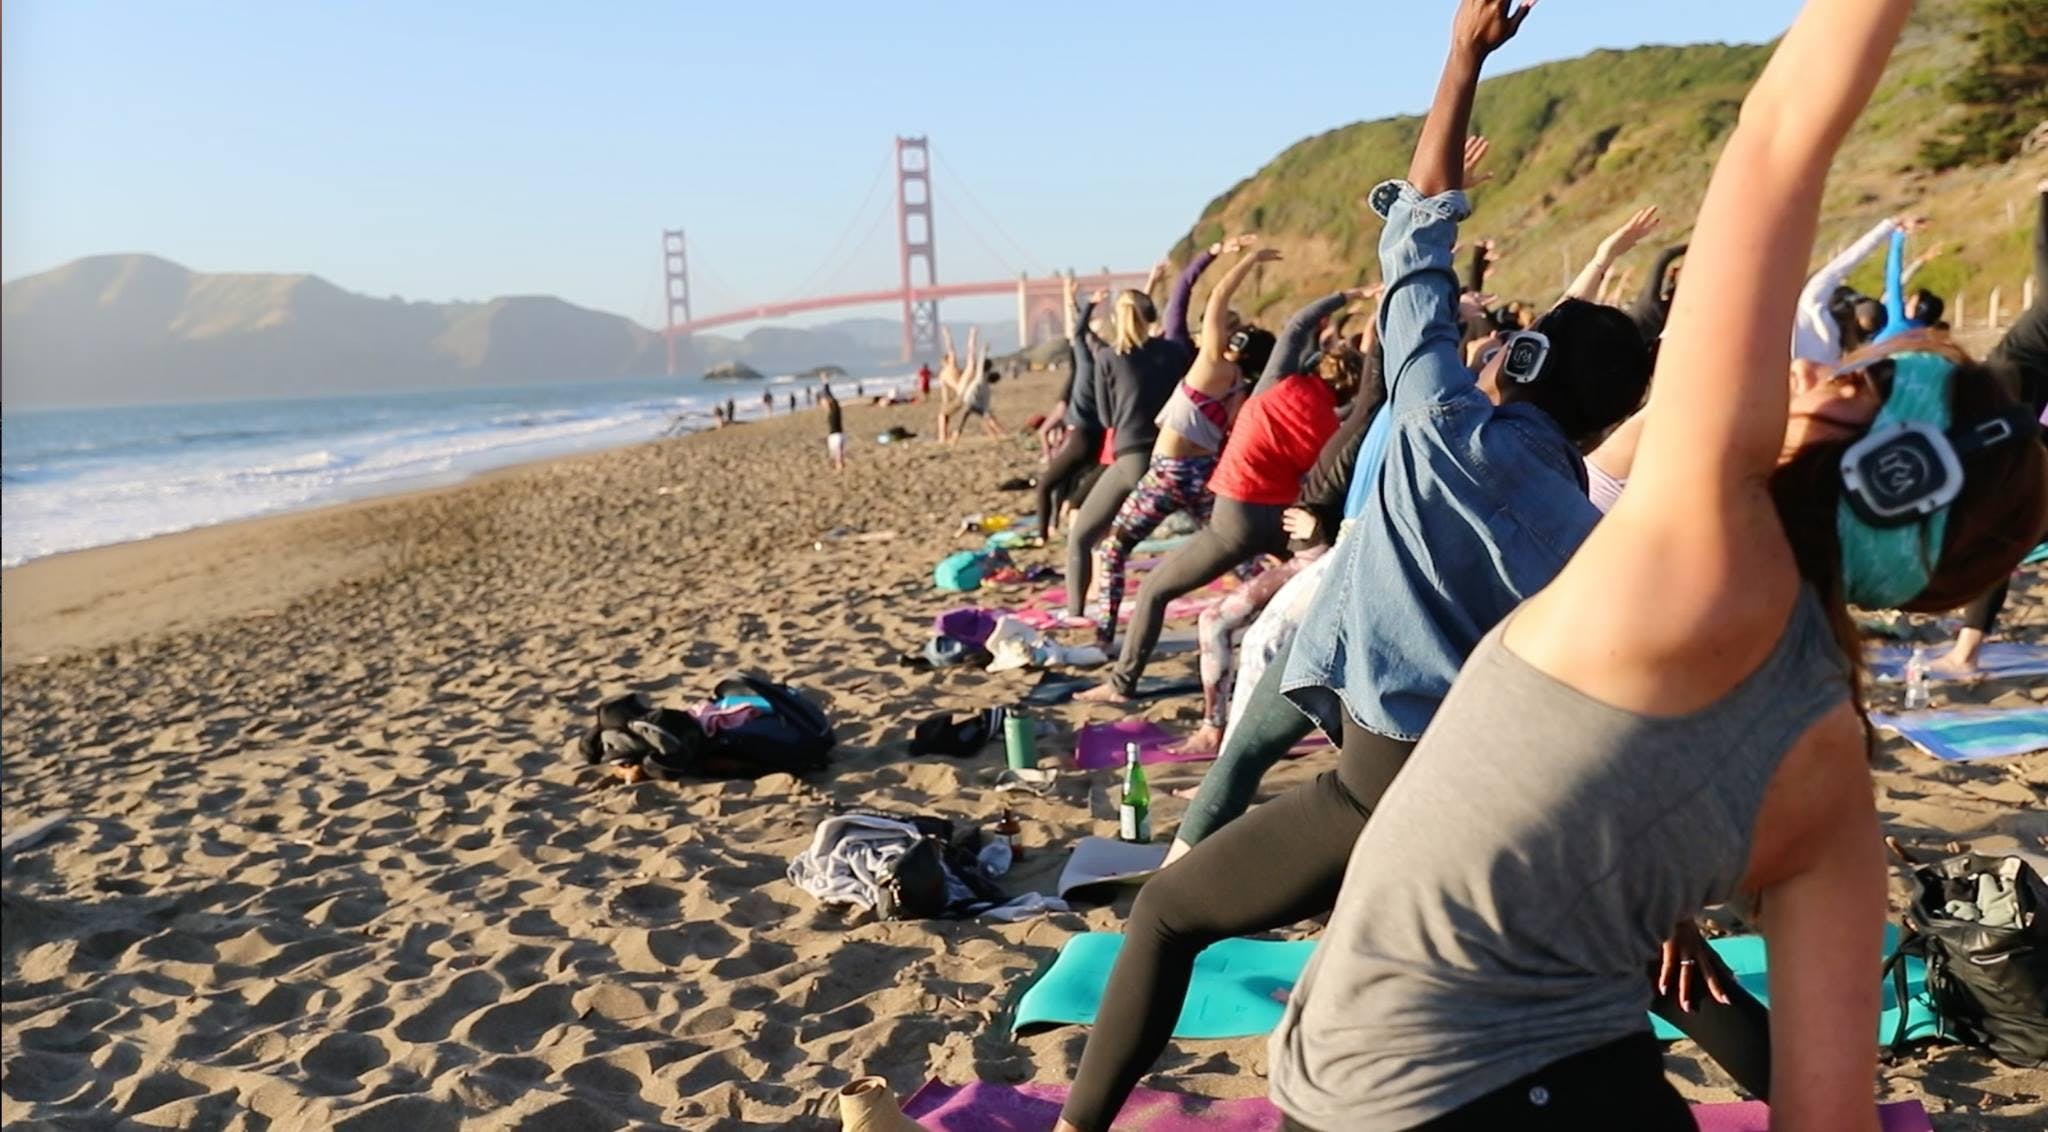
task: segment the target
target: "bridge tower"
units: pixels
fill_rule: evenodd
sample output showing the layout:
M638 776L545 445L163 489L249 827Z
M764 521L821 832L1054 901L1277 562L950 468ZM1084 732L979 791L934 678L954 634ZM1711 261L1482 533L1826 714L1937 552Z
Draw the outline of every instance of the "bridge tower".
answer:
M691 313L684 230L664 230L663 236L664 270L666 285L667 324L665 333L667 356L666 372L670 376L676 376L678 357L678 338L687 339Z
M935 358L940 348L940 326L937 299L913 297L915 288L936 286L929 156L926 137L896 137L897 196L904 326L904 360Z

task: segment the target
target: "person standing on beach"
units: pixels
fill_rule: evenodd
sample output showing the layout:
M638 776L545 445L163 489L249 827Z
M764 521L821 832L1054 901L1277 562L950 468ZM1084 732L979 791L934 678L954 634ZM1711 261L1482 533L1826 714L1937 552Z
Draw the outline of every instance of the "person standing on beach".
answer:
M824 406L827 416L827 434L826 441L829 459L835 473L844 473L846 438L844 433L843 414L840 403L833 394L828 384L819 393L819 400Z
M762 394L762 402L764 409L764 416L772 416L774 405L772 393L764 390Z
M920 364L916 374L916 401L921 402L929 397L932 381L932 372L928 364Z

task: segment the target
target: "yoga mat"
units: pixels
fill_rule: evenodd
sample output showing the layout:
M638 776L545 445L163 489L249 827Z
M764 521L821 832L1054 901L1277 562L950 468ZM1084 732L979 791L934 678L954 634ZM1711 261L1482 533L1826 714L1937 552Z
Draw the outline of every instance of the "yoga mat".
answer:
M1692 1106L1692 1114L1700 1132L1769 1132L1769 1107L1761 1100L1715 1104L1697 1104ZM1884 1103L1878 1106L1881 1132L1933 1132L1933 1126L1921 1103L1917 1099Z
M1125 743L1139 742L1141 764L1182 763L1214 760L1217 751L1191 752L1177 749L1186 737L1144 719L1084 725L1077 734L1074 764L1079 769L1099 769L1120 767L1125 764ZM1313 733L1286 753L1290 758L1328 747L1327 739L1318 732Z
M1097 888L1111 889L1141 884L1161 867L1169 847L1167 843L1134 844L1115 839L1089 836L1082 838L1072 851L1057 882L1057 894L1063 898ZM1100 899L1113 894L1105 892L1089 894Z
M1979 653L1979 671L1959 679L2001 679L2048 674L2048 645L2013 642L1996 642L1985 645ZM1869 652L1866 667L1874 680L1890 683L1902 682L1912 649L1901 646L1889 646ZM1929 671L1929 681L1947 681L1955 678Z
M1063 1085L1030 1083L1015 1086L978 1082L953 1087L934 1080L923 1086L904 1106L904 1113L930 1132L1043 1132L1055 1123L1069 1090ZM1219 1100L1138 1088L1134 1090L1114 1125L1119 1132L1275 1132L1284 1126L1280 1112L1264 1097ZM1691 1105L1692 1115L1700 1132L1769 1132L1769 1109L1762 1101ZM1932 1125L1920 1101L1907 1099L1877 1106L1882 1132L1933 1132Z
M1080 769L1100 769L1124 766L1125 760L1125 745L1135 741L1140 747L1140 763L1147 764L1186 761L1207 757L1202 755L1186 756L1176 753L1171 747L1181 739L1175 733L1148 721L1138 719L1086 725L1078 732L1073 764Z
M1193 979L1173 1033L1175 1037L1200 1039L1254 1036L1270 1032L1282 1014L1286 992L1292 988L1315 945L1314 940L1276 941L1233 938L1211 945L1200 953L1194 966ZM1012 1031L1067 1023L1092 1024L1123 940L1122 933L1089 932L1071 937L1049 969L1018 1000Z
M1047 671L1024 699L1031 706L1056 706L1067 703L1080 691L1097 686L1102 681L1082 675ZM1148 677L1141 679L1133 699L1138 701L1201 692L1199 679L1173 679L1162 677Z
M1946 761L1972 761L2048 750L2048 708L2016 709L1956 709L1896 715L1871 712L1870 724L1894 731L1931 756Z
M930 1132L1046 1132L1054 1126L1069 1089L1064 1085L1030 1083L1014 1086L979 1081L952 1087L935 1080L926 1083L904 1106L904 1113ZM1283 1127L1281 1113L1264 1097L1216 1099L1164 1092L1139 1087L1132 1092L1115 1121L1116 1132L1276 1132Z
M1762 936L1734 936L1711 940L1710 945L1731 969L1743 987L1765 1004L1769 1001L1765 942ZM1923 961L1910 957L1905 960L1909 1017L1907 1040L1938 1037L1940 1033L1939 1022L1925 998L1925 966ZM1891 1042L1898 1022L1898 1009L1890 979L1885 978L1883 984L1877 1040L1881 1044ZM1677 1028L1653 1016L1653 1033L1661 1041L1674 1041L1683 1036ZM1897 925L1887 924L1880 960L1896 948L1898 941ZM1872 967L1873 977L1877 977L1877 967Z

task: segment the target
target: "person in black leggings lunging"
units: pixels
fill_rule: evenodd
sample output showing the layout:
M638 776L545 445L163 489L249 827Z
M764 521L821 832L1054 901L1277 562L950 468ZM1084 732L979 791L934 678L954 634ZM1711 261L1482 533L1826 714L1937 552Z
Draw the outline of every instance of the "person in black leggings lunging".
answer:
M1078 510L1068 533L1067 564L1068 615L1079 619L1085 612L1096 546L1109 530L1129 493L1145 475L1158 432L1156 417L1195 359L1188 332L1186 310L1195 281L1221 251L1219 246L1195 258L1177 281L1167 309L1163 336L1150 337L1155 312L1149 295L1132 289L1119 294L1113 308L1111 342L1096 355L1099 409L1113 437L1115 462L1099 476Z
M1098 458L1105 437L1096 360L1102 343L1089 324L1096 307L1109 296L1100 290L1086 300L1076 303L1076 319L1070 345L1072 362L1064 412L1065 436L1052 454L1039 481L1036 494L1041 539L1057 535L1060 507L1074 497L1073 486Z

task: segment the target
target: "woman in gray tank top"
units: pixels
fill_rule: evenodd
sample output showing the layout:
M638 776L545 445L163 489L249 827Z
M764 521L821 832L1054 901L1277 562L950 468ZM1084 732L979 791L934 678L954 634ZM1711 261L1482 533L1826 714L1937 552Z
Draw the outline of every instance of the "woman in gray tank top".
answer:
M1995 380L1940 338L1898 339L1815 381L1787 383L1785 347L1806 262L1785 250L1811 247L1829 162L1872 91L1911 7L1911 0L1810 0L1751 92L1710 184L1667 330L1629 489L1557 578L1481 642L1355 847L1335 912L1272 1040L1272 1094L1295 1128L1338 1132L1418 1129L1693 1128L1648 1032L1643 969L1675 922L1737 897L1757 901L1772 968L1773 1128L1875 1131L1874 1071L1886 873L1849 653L1845 606L1945 610L1992 587L2048 528L2048 454ZM1500 0L1463 0L1444 83L1449 90L1520 23ZM1423 130L1465 131L1470 101L1440 99Z

